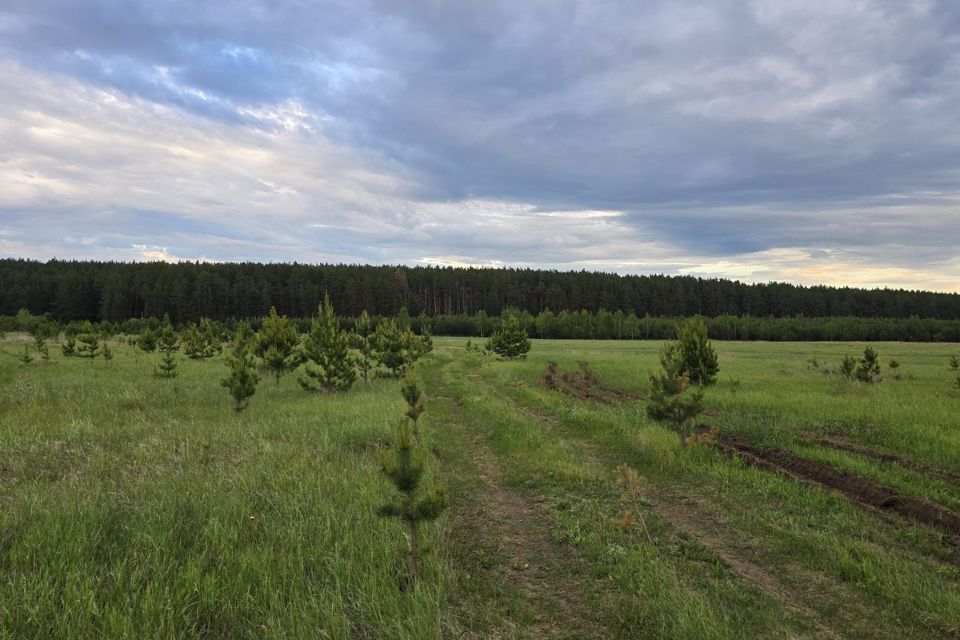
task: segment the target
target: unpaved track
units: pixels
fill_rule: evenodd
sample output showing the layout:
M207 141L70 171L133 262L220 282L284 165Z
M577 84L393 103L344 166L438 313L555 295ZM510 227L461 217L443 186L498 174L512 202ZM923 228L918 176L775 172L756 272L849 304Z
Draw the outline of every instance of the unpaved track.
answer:
M477 500L454 510L457 530L469 537L493 537L498 553L497 571L503 580L518 589L534 619L527 624L516 622L516 629L502 631L500 635L506 634L532 638L603 638L610 637L596 611L586 604L584 586L600 592L603 583L589 575L589 567L572 546L555 543L550 533L554 525L548 505L531 500L528 496L505 485L503 472L493 452L482 436L466 425L467 420L458 420L453 425L469 449L483 487ZM433 396L434 400L458 406L448 389L443 388L443 396Z
M705 511L697 507L695 502L667 490L649 487L643 493L643 497L653 508L657 515L670 524L673 529L696 542L715 555L740 578L754 585L762 591L784 603L785 607L796 614L816 631L816 638L839 638L844 637L831 628L814 609L803 604L799 595L771 572L739 555L728 540L740 538L738 533L713 520ZM521 404L489 382L474 374L471 378L496 393L517 411L554 430L562 429L560 422L555 418L527 405ZM577 449L585 460L612 475L612 469L592 442L565 432L560 436Z

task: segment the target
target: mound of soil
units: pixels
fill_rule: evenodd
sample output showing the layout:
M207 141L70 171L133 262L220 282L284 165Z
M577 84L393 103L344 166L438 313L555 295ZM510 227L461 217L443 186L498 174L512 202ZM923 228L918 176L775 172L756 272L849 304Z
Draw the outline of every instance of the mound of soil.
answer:
M936 527L954 536L960 536L960 515L950 509L920 497L905 494L894 488L883 485L820 462L802 458L787 450L775 448L756 448L742 436L717 431L714 435L715 446L753 466L782 473L801 480L815 483L838 491L853 502L872 510L891 511L910 519Z
M578 361L578 372L565 372L560 369L556 362L549 361L539 379L540 384L545 387L582 400L591 400L605 403L634 399L631 395L624 392L604 387L599 378L586 361Z

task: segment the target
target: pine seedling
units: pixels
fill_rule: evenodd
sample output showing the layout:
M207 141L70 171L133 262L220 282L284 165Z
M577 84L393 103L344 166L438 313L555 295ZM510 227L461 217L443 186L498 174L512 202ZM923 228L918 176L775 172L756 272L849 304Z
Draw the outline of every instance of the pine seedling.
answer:
M878 355L869 345L864 351L864 355L859 361L855 373L856 378L862 382L871 383L876 383L882 380L881 366Z
M161 378L173 378L178 375L177 369L177 363L174 354L180 347L179 337L170 324L165 324L157 337L157 346L163 354L160 364L158 364L155 370L154 375Z
M852 379L854 378L857 362L852 356L845 355L842 360L839 368L841 375L848 379Z
M296 328L291 325L287 317L278 315L275 308L271 307L268 315L263 319L261 329L257 337L255 352L263 361L263 367L274 375L276 384L280 383L281 376L293 369L297 363L296 349L299 338Z
M234 345L227 359L229 370L228 376L221 381L221 385L227 388L234 400L234 408L237 413L243 410L249 404L249 398L253 396L260 378L256 371L256 366L251 347L253 343L251 336L244 329L245 322L238 329L234 341ZM245 329L249 330L248 324Z
M401 392L408 406L406 414L413 422L413 431L414 435L419 437L419 426L418 419L424 409L422 392L418 386L416 376L411 368L405 375L401 383Z
M211 358L220 351L220 342L209 319L202 318L199 326L193 323L189 325L183 338L182 344L184 353L188 358L200 360Z
M487 341L486 348L497 355L502 359L525 359L531 347L531 342L525 330L520 324L519 320L513 313L504 317L499 328Z
M682 366L681 372L687 374L691 383L708 386L715 382L719 371L719 364L717 355L708 338L708 330L704 319L698 315L680 324L677 329L677 339Z
M356 378L356 372L354 358L350 351L350 343L349 336L341 330L328 296L326 294L319 310L319 317L313 320L311 331L304 346L304 353L308 361L301 370L299 381L301 387L308 391L324 391L328 393L349 390Z
M365 382L369 382L371 375L375 368L375 337L376 333L367 311L364 309L355 323L354 332L350 336L351 346L358 351L357 366Z
M145 327L136 339L136 346L138 348L146 353L151 353L157 350L157 337L155 332L150 327Z
M378 363L388 369L394 377L400 378L414 359L409 349L410 343L407 331L400 328L395 320L388 318L383 318L377 327L373 339L373 354Z
M40 357L44 360L49 360L49 351L46 342L45 338L41 335L38 334L34 336L34 347Z
M160 378L174 378L178 376L177 367L177 363L173 351L164 351L160 363L156 365L154 372L154 376Z
M672 422L678 434L682 444L686 445L689 435L689 425L703 410L703 391L699 388L691 388L688 373L683 370L684 365L676 341L665 344L660 354L661 371L650 376L650 399L645 411L649 417L660 422Z
M960 355L955 354L950 356L949 362L949 366L952 371L956 372L960 371Z
M420 553L419 530L421 523L433 521L447 508L449 501L445 487L435 482L427 491L421 487L424 473L424 466L421 454L416 448L412 432L412 421L405 416L397 425L393 445L390 450L380 452L379 461L383 473L391 480L399 495L393 500L381 506L378 510L379 516L396 518L404 522L408 528L411 579L417 580L418 575L418 566Z
M106 364L113 360L113 352L108 343L104 342L101 346L101 354Z
M900 363L895 359L891 359L888 364L891 371L892 375L895 380L900 380L901 376L899 372Z
M74 337L69 335L66 335L61 343L61 351L65 357L73 357L76 352L76 341Z
M77 336L74 355L77 357L90 358L95 358L98 353L100 344L100 337L93 333L85 333Z

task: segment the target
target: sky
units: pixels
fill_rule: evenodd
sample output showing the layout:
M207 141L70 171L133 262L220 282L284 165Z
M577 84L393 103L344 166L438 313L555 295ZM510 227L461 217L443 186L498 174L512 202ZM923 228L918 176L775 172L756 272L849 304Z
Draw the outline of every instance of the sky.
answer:
M553 0L348 0L337 2L294 0L4 0L0 5L0 255L41 259L276 261L503 266L695 275L743 280L960 291L960 4L952 0L756 0L588 2Z

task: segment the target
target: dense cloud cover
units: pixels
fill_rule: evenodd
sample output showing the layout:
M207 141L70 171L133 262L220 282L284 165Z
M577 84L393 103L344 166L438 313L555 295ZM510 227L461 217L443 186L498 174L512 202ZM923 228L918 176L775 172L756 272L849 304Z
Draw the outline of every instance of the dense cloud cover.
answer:
M0 251L11 256L72 258L341 261L386 263L501 264L724 276L745 279L960 290L960 4L933 0L645 2L349 2L141 0L6 0L0 13Z

